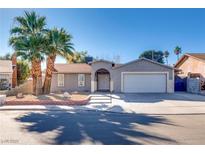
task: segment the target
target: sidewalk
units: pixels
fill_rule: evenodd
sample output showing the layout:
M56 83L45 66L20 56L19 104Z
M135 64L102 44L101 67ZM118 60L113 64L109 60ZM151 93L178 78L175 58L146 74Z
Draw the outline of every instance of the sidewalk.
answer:
M200 103L196 102L192 103L192 104L184 102L184 103L180 102L180 104L176 102L162 102L164 103L154 104L147 104L143 103L139 104L127 103L128 104L118 103L114 103L110 104L106 103L102 104L91 104L80 106L74 106L54 105L23 105L13 106L15 105L9 106L1 106L0 108L0 112L3 111L7 110L11 111L20 110L43 110L64 111L91 111L104 111L108 112L127 113L148 114L205 114L205 104Z

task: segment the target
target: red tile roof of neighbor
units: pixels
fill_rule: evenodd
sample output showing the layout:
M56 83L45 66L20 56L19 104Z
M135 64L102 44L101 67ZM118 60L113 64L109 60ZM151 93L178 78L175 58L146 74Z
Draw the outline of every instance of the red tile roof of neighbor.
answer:
M62 73L91 73L91 66L87 64L83 63L81 64L55 64L54 69L55 67L55 72Z

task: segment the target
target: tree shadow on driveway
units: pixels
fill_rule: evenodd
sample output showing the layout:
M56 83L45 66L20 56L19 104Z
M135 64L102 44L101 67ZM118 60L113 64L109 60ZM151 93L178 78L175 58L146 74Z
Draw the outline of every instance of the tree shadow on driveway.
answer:
M24 125L23 129L29 132L34 132L39 134L57 130L57 136L54 138L52 143L45 143L48 144L82 144L85 140L89 141L88 144L94 144L117 145L144 144L140 141L147 141L151 143L155 142L160 142L164 144L176 144L176 141L166 137L159 135L155 133L148 133L137 128L137 125L141 125L150 126L153 124L160 124L169 125L166 119L161 116L154 116L143 114L138 114L128 113L124 114L120 113L113 113L96 111L77 111L71 112L61 109L61 111L54 111L48 110L44 112L32 112L15 119L19 122L24 123L30 123L30 125Z
M182 102L180 101L195 102L204 102L205 104L205 96L203 96L195 94L188 93L182 92L177 92L173 93L131 93L123 94L121 93L117 94L113 94L111 97L112 99L117 100L123 100L124 103L159 103L165 101L175 101Z

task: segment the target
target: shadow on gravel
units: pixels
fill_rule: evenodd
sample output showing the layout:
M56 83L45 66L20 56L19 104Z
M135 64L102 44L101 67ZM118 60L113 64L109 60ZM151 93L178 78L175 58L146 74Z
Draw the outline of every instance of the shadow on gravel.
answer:
M154 124L160 124L169 125L169 122L161 116L153 116L144 114L140 114L126 113L126 114L95 111L82 111L70 112L65 110L59 109L62 111L54 111L48 110L44 112L32 112L15 119L19 122L24 123L30 123L30 125L24 125L23 129L29 132L44 133L51 131L57 130L58 135L54 138L52 143L45 143L48 144L94 144L117 145L142 144L146 141L149 144L160 142L164 144L176 144L176 142L166 137L160 136L155 133L149 133L142 130L138 129L137 125L144 125L148 126Z

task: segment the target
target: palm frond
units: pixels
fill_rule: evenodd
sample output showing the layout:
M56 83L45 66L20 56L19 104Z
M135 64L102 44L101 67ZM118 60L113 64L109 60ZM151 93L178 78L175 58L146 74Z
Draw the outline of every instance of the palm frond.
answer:
M46 43L45 34L47 31L47 29L45 27L46 23L46 19L44 16L42 17L38 15L34 12L33 11L31 12L25 11L24 14L24 16L20 16L15 18L16 23L16 27L13 27L10 32L11 34L11 36L9 40L9 44L12 46L15 51L18 51L20 57L30 59L38 59L43 60L44 54L44 50Z
M64 30L66 29L60 28L62 29L58 29L54 27L54 28L50 30L47 33L47 37L46 35L48 45L47 48L47 55L53 54L57 54L63 57L67 56L68 54L72 55L74 50L73 45L71 42L71 35Z

